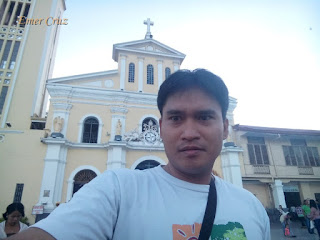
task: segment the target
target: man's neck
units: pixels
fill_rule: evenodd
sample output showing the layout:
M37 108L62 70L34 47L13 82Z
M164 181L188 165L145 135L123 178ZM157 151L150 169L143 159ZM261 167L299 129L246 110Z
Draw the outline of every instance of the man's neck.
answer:
M166 164L168 165L163 166L163 168L166 172L174 177L184 181L192 183L197 184L209 185L210 183L211 176L211 172L206 173L202 174L188 174L180 172L173 168L172 167L170 164Z

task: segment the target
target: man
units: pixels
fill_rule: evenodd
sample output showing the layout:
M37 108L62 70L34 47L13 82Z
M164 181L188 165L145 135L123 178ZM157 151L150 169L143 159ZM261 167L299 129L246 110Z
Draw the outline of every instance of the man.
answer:
M298 218L300 221L302 226L300 227L303 228L307 228L305 218L303 213L304 213L302 208L301 206L297 206L296 209L296 213L298 217Z
M306 224L308 229L308 231L310 234L314 234L314 230L313 228L309 228L311 227L310 224L311 224L310 221L310 212L311 212L309 204L309 199L305 199L302 206L303 211L305 219Z
M227 87L219 77L203 69L192 71L178 71L173 74L161 85L158 96L158 107L161 115L160 122L161 135L168 160L168 164L143 171L134 171L126 169L110 170L97 177L75 194L70 202L66 204L62 204L45 219L39 222L21 237L17 235L15 239L161 239L198 239L207 203L210 179L214 178L217 196L215 221L211 233L211 239L231 238L257 240L261 239L270 240L270 231L269 220L265 210L257 198L246 190L239 188L216 177L212 177L211 173L213 165L221 150L223 141L228 136L228 120L226 116L229 100Z

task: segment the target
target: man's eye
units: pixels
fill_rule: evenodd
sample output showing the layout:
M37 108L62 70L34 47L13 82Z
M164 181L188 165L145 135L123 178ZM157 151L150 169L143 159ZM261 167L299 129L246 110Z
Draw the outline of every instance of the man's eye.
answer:
M174 121L178 121L181 120L181 117L179 116L174 116L170 117L170 120Z
M198 119L202 121L207 121L213 118L212 116L208 115L201 115L201 117L200 115Z

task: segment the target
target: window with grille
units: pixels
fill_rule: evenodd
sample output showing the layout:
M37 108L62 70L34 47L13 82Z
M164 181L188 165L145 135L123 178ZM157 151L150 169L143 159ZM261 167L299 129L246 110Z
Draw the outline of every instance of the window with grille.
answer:
M84 121L83 130L82 142L85 143L97 143L98 133L99 127L99 123L97 119L93 117L89 117Z
M1 5L0 8L0 24L2 20L2 19L5 14L4 15L7 3L7 0L4 0Z
M139 170L149 169L157 166L161 164L160 163L154 160L146 160L138 164L136 168L134 169Z
M8 86L3 86L1 90L0 97L0 114L2 114L3 107L4 105L8 90Z
M305 140L297 139L293 139L289 142L291 142L292 146L281 146L283 147L283 151L286 163L286 165L293 166L320 166L319 152L318 151L317 147L308 147L306 144Z
M144 131L151 129L157 132L158 132L158 126L157 122L154 118L148 117L144 119L142 123L142 132L146 132Z
M171 72L170 68L166 67L165 70L165 77L166 79L170 76Z
M4 23L2 24L7 25L8 25L10 20L11 16L12 15L15 4L16 3L12 1L10 4L7 12L4 19Z
M264 139L263 137L248 137L248 148L250 163L254 165L269 165L269 161L268 154Z
M21 202L22 195L23 191L24 185L23 183L17 183L16 186L15 193L14 197L13 202Z
M0 64L0 68L3 69L7 68L6 67L9 54L11 48L12 42L11 40L8 40L6 43L3 54Z
M93 171L88 169L84 169L86 170L82 170L76 174L74 178L73 192L72 196L75 193L82 187L87 183L88 183L98 175Z
M23 5L23 3L18 3L18 5L16 9L15 13L12 19L11 25L15 25L13 26L17 25L17 21L19 16L20 16L22 7Z
M153 65L149 64L148 66L147 64L147 84L154 84L154 70Z
M128 83L129 82L134 82L135 70L135 65L134 63L130 63L129 66Z
M13 50L10 61L9 65L9 69L12 69L10 70L14 69L14 68L16 61L17 56L19 49L20 45L20 41L16 41L14 45Z
M30 4L26 4L23 15L23 17L27 18L28 16L28 15L30 8ZM25 27L25 24L20 24L20 27Z
M4 40L1 40L0 38L0 53L2 48L2 47Z

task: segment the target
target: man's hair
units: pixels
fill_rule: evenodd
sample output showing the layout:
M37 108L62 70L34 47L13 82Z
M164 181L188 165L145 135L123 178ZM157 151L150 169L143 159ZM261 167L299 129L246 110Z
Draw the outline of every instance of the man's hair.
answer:
M222 111L222 116L224 121L226 118L226 114L228 109L229 101L228 90L222 79L216 75L207 70L203 69L196 69L192 71L188 70L179 70L174 73L167 78L163 83L160 88L158 93L157 104L162 117L163 108L168 98L176 93L186 91L192 89L199 89L205 92L210 97L218 101Z

